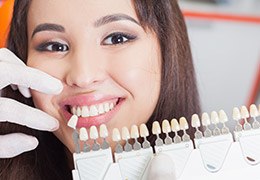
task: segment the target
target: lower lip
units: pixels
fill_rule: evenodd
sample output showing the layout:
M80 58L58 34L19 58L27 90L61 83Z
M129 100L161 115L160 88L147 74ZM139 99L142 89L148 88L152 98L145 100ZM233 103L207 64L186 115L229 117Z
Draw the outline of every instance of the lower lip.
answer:
M121 106L124 101L125 100L121 99L120 100L116 106L110 111L106 113L97 116L91 117L79 117L78 119L77 128L85 127L86 128L90 128L92 126L100 126L101 124L105 124L111 120L116 113L117 113ZM71 117L73 115L64 108L62 110L63 116L64 114L65 119L69 120Z

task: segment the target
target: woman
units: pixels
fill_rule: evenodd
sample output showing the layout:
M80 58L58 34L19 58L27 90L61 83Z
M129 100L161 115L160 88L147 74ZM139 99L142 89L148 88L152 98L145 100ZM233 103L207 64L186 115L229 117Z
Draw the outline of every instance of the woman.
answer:
M7 179L71 179L72 160L71 153L75 151L71 137L72 131L66 124L70 116L75 112L79 117L78 127L88 127L105 123L110 133L115 126L120 129L124 126L129 127L134 124L146 123L149 130L155 120L159 121L185 116L188 120L193 113L200 113L195 77L185 24L176 0L148 1L124 1L120 0L94 1L78 1L73 3L69 0L45 1L33 1L25 0L15 2L14 11L8 42L8 48L13 52L29 66L42 71L61 81L64 89L57 95L50 95L33 90L28 92L23 89L19 90L26 96L32 95L32 99L27 99L7 87L3 92L3 96L13 98L28 105L34 106L47 113L59 121L59 128L53 133L40 131L2 122L0 126L1 134L20 131L37 137L40 143L34 151L28 152L11 159L4 159L0 161L1 167L0 176ZM150 135L149 140L153 145L155 137ZM101 110L109 105L109 111ZM109 139L113 150L114 143Z

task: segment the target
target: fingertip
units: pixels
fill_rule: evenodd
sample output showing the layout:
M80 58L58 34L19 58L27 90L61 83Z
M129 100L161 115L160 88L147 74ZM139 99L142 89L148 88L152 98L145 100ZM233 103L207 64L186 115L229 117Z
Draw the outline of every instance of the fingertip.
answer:
M18 86L18 88L21 94L26 98L30 98L31 96L30 90L26 87Z
M53 78L52 82L49 84L49 89L50 87L49 91L50 91L49 93L56 95L60 94L61 93L63 89L63 85L61 81L59 79Z

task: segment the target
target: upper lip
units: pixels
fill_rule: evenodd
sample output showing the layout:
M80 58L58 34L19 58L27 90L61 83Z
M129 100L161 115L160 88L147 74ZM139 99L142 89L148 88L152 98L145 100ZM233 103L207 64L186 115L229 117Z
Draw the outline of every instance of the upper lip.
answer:
M77 95L71 96L67 98L62 101L61 100L60 106L64 107L69 105L70 106L89 106L98 104L109 101L116 101L120 98L122 98L122 97L110 95L96 94L80 94L82 95Z

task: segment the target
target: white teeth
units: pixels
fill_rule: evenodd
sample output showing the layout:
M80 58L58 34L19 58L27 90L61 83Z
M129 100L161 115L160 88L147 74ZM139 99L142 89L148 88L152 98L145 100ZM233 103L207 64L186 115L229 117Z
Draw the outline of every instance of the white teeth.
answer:
M218 115L216 111L212 111L211 114L211 120L212 124L218 124L219 123L219 119Z
M178 122L177 119L172 119L171 122L171 127L172 131L176 132L180 130L180 127Z
M70 119L67 124L68 126L74 129L76 129L76 126L78 121L78 117L76 115L72 115Z
M232 115L233 119L237 121L241 119L241 114L238 108L236 107L234 108L233 109L233 114Z
M89 110L87 106L83 106L82 109L82 111L81 116L84 117L89 117L90 113L89 114Z
M156 134L160 134L161 133L161 129L160 125L158 121L154 121L152 125L152 133L156 135Z
M228 118L224 110L220 110L219 113L219 121L222 123L224 123L228 121Z
M180 122L179 125L180 123L180 128L181 130L185 130L189 128L187 121L185 117L181 117L179 121Z
M99 131L100 129L99 133L100 131L100 136L101 138L105 138L108 137L108 132L107 128L105 124L101 124L103 125L100 125Z
M109 103L105 103L104 106L104 111L107 112L110 110L109 105Z
M79 107L81 106L72 106L70 109L70 110L73 115L77 115L79 117L91 117L106 113L113 109L115 105L114 104L113 102L109 103L108 102L106 103L99 104L97 105L85 106Z
M98 113L101 114L105 113L104 107L103 104L99 104L98 109Z
M98 114L98 110L96 106L95 105L91 105L90 108L90 116L97 116Z
M258 117L259 115L259 113L255 104L252 104L250 107L250 116L253 117Z
M191 123L192 127L200 127L201 123L200 125L200 120L198 115L197 114L193 114L192 117L192 125Z
M118 129L116 128L114 128L113 131L112 136L112 140L116 142L120 141L121 139L120 133Z
M88 139L88 134L86 128L82 127L81 129L80 127L80 133L79 137L81 141L87 141Z
M171 132L171 129L169 121L165 119L164 121L163 119L162 125L162 129L163 133L167 133Z
M75 115L76 113L76 107L74 105L71 109L72 114Z
M241 109L241 117L244 119L249 118L249 114L248 110L246 106L242 106Z
M131 138L135 138L134 139L139 137L139 134L137 125L132 125L131 130Z
M149 136L149 132L147 126L145 124L141 124L140 127L140 135L141 137L145 137Z
M81 116L81 108L79 107L77 107L76 112L76 114L78 117Z
M110 110L114 108L114 104L112 103L110 103L109 106Z
M127 127L123 127L122 130L122 138L123 140L127 140L130 139L130 135L129 131Z
M202 115L202 124L203 126L207 126L211 124L210 119L208 113L204 112Z
M96 139L98 138L98 131L96 126L91 126L90 129L90 138L95 140Z

